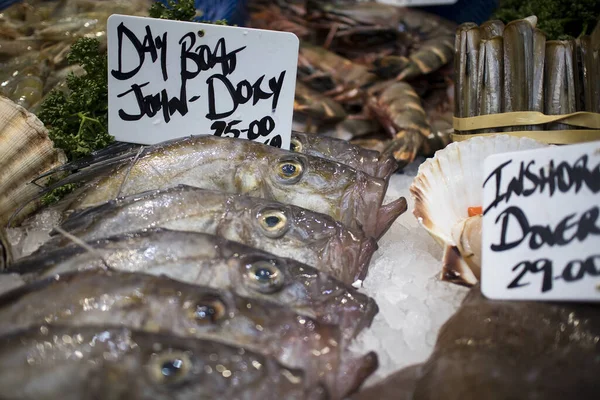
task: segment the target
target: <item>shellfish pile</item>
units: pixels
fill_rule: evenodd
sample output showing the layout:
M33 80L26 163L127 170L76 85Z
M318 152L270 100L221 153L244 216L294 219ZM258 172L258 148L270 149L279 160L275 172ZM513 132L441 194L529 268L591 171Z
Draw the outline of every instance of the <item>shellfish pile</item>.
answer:
M434 15L413 9L375 2L341 1L251 1L250 27L287 31L296 34L301 40L294 111L294 125L296 130L340 138L370 149L393 155L401 168L414 160L417 154L431 155L449 142L452 129L453 95L452 79L455 25Z

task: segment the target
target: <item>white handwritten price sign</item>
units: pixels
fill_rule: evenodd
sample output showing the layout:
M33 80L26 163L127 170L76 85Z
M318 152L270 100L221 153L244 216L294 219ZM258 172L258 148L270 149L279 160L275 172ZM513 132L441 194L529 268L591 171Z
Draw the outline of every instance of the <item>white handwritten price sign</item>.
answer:
M289 150L290 142L299 42L297 37L290 33L117 15L112 15L108 21L108 41L109 131L117 140L143 144L152 144L193 134L212 134L217 136L243 138L257 141Z
M495 299L526 299L576 301L600 301L600 141L578 145L553 147L529 151L499 154L488 157L484 164L485 178L483 191L484 207L482 250L482 291L487 297Z

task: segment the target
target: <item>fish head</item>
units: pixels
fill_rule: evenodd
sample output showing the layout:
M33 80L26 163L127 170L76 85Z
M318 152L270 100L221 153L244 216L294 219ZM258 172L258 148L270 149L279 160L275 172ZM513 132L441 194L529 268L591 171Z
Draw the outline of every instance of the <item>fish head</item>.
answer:
M269 160L269 172L265 175L269 182L269 197L283 203L291 204L328 215L352 229L361 229L369 236L380 238L398 216L406 210L406 203L405 199L390 203L392 205L382 206L388 184L385 179L377 178L337 162L298 153L283 152L274 154Z
M322 317L321 322L340 326L344 339L352 339L365 328L370 326L379 309L374 299L362 293L358 292L355 288L319 271L312 269L308 269L300 263L291 263L288 272L294 280L303 283L313 302L317 304Z
M246 291L251 293L251 297L261 297L282 304L291 306L297 311L312 318L328 324L339 325L345 337L353 337L361 330L369 325L377 312L378 308L374 300L351 287L323 272L294 260L262 255L245 255L235 260L237 276L234 281L239 285L243 285Z
M206 335L217 337L247 345L260 346L266 351L275 352L286 346L296 352L307 349L295 344L298 337L305 337L307 347L331 340L339 343L339 331L336 327L321 326L310 318L300 316L288 308L274 302L240 296L230 291L199 287L188 291L178 290L182 293L177 317L172 318L175 331L192 336L206 337Z
M269 183L269 188L272 198L282 203L291 204L310 210L326 214L337 220L352 220L353 215L352 210L342 210L343 199L348 191L352 188L357 172L351 168L336 162L304 154L288 152L273 153L269 161L269 170L267 176Z
M269 160L269 170L267 176L272 197L282 203L291 204L335 217L339 216L339 200L344 192L345 187L350 184L351 174L343 173L345 168L340 164L333 162L299 153L282 152L273 155Z
M381 238L399 216L407 210L407 204L406 199L402 197L385 205L383 203L389 182L383 179L374 177L363 172L357 171L353 183L346 191L341 208L347 212L352 214L356 225L362 229L366 235L370 236L377 240Z
M253 209L253 219L257 230L263 236L268 237L274 242L272 252L277 248L277 254L314 266L326 264L334 268L343 266L346 271L340 271L341 275L355 274L359 276L366 271L371 257L377 248L376 242L371 238L365 236L361 229L349 229L328 215L311 211L300 207L268 204ZM283 252L284 247L288 247L290 251Z
M274 361L265 357L238 347L210 341L169 335L135 331L130 333L131 349L118 359L109 359L101 363L102 366L91 379L91 389L96 393L102 393L101 398L141 398L164 399L231 398L244 397L251 393L259 397L267 397L270 390L284 398L286 393L303 393L304 376L302 372L282 367Z
M367 267L370 259L377 246L373 239L365 236L361 230L351 230L330 216L299 207L263 199L243 196L237 196L226 217L221 220L218 234L231 240L241 242L253 247L258 248L282 257L293 258L303 263L313 266L327 265L339 269L346 269L350 279L354 279L357 270L359 276Z
M262 298L282 304L291 306L296 310L305 308L310 316L310 307L312 303L310 288L310 277L304 282L300 281L292 274L287 259L269 255L264 253L246 254L229 260L234 275L232 280L236 286L241 287L253 298Z
M309 134L292 131L291 151L308 154L337 161L373 176L389 180L390 175L397 169L397 163L391 155L382 155L378 152L373 150L369 150L344 140L321 135Z

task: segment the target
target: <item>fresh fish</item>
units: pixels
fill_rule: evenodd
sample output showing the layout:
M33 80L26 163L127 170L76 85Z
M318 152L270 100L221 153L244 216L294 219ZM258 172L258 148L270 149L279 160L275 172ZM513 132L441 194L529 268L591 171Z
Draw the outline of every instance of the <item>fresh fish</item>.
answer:
M180 184L264 198L298 206L328 215L350 227L362 227L365 233L379 239L399 215L406 211L407 206L406 199L402 197L386 205L382 205L387 187L385 181L336 162L303 154L290 152L247 140L226 138L204 135L175 140L148 147L95 164L66 178L49 189L71 182L87 182L83 187L64 200L63 206L74 210L100 204L112 199L145 191L170 187Z
M284 365L305 370L310 381L314 383L324 381L332 396L338 398L353 392L376 367L376 357L373 352L360 359L349 359L340 346L341 333L338 327L322 324L310 318L299 315L276 303L242 297L228 291L187 284L165 277L114 271L92 270L65 274L23 286L0 296L0 335L40 324L81 326L86 325L125 325L130 328L220 341L245 348L275 358Z
M162 275L184 282L221 289L231 289L240 296L274 301L292 309L297 313L314 318L323 323L339 325L346 340L353 338L364 328L370 325L378 309L374 300L324 273L292 259L281 258L265 252L211 235L199 233L154 229L85 243L85 247L75 244L52 251L43 251L39 255L25 258L10 267L8 271L20 273L24 279L29 280L80 270L109 267L116 270Z
M448 320L440 330L434 352L426 363L401 371L352 399L402 399L425 400L442 399L449 400L485 398L491 400L520 399L540 399L555 400L571 398L597 400L600 389L600 310L595 304L549 303L529 301L496 301L486 299L481 293L479 287L475 287L467 296L458 312Z
M347 283L351 283L366 276L370 260L377 247L375 239L365 237L361 230L350 230L326 215L260 198L238 195L186 186L178 186L173 188L152 191L114 200L99 206L87 209L73 215L64 222L62 229L83 240L93 240L152 227L162 227L170 229L209 233L284 257L292 258L326 272ZM44 248L71 243L68 239L58 236Z
M336 161L373 176L387 180L398 167L396 160L390 156L381 155L377 152L365 149L359 146L354 145L345 140L337 139L315 134L309 134L297 132L293 132L292 135L291 147L292 151L303 153L314 156L328 159Z
M217 342L132 330L122 327L87 327L41 326L0 337L0 384L3 398L14 400L90 400L105 399L168 400L217 399L305 399L318 400L327 398L326 390L320 385L309 386L302 371L286 368L272 359L250 351Z

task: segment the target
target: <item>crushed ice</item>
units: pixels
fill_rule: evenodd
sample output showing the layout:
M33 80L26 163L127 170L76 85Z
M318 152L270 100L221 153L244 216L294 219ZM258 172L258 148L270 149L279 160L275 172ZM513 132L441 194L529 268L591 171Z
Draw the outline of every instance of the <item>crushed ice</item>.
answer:
M375 351L379 358L379 367L373 376L366 382L367 386L375 383L392 373L404 367L425 361L433 350L439 328L457 309L467 292L466 288L440 281L438 277L441 265L442 252L441 248L418 223L412 214L413 202L409 192L409 187L417 173L420 162L415 162L406 168L403 174L396 174L391 177L385 204L403 195L407 200L409 207L407 212L401 216L379 242L379 249L372 259L368 274L364 281L360 290L374 298L379 306L379 312L370 328L362 332L350 348L358 354L364 354L369 351Z

